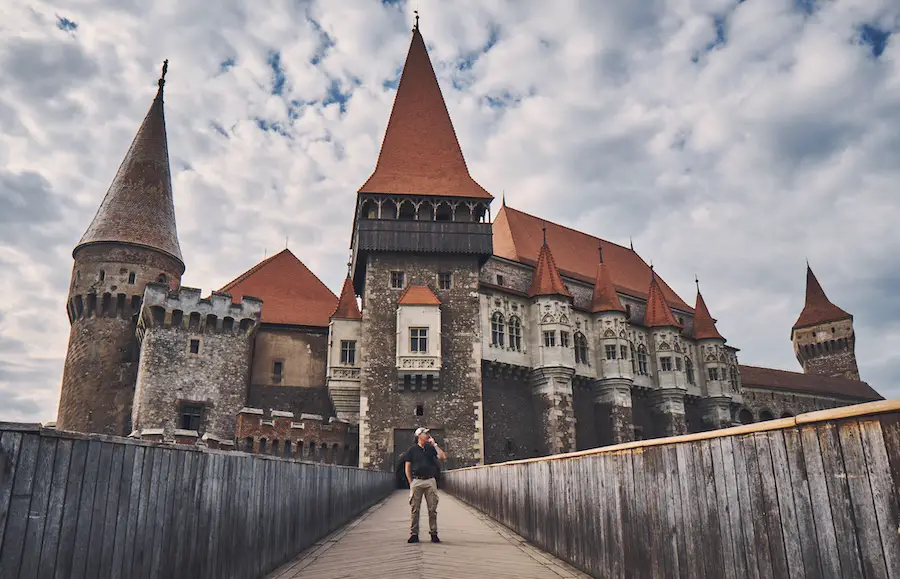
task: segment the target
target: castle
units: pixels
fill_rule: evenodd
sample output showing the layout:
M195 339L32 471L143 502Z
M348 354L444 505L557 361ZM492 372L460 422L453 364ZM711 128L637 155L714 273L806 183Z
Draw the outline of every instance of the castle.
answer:
M858 377L852 316L829 301L812 271L807 269L806 305L792 329L792 342L803 373L739 365L736 349L720 334L699 290L690 306L633 250L513 209L504 203L492 217L493 197L470 176L422 37L416 25L375 170L358 191L351 244L352 257L347 279L337 297L288 250L270 257L208 296L179 284L185 269L177 237L163 104L165 68L158 92L94 219L73 252L74 262L67 307L71 327L56 428L229 448L390 470L420 424L429 426L448 451L451 467L557 453L633 440L707 430L882 398Z

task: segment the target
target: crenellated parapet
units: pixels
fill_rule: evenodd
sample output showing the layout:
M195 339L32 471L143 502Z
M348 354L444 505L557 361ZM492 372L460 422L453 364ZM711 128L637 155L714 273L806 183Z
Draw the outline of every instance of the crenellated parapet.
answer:
M263 303L260 299L248 296L244 296L241 302L233 303L232 296L227 293L213 291L209 297L201 298L201 289L184 287L172 292L165 284L149 284L145 290L142 309L138 325L138 337L142 338L148 327L181 329L197 333L252 334L259 325Z
M263 409L243 407L236 416L235 443L237 449L246 452L272 455L305 460L355 466L358 440L358 428L347 421L332 417L327 419L317 414L302 414L298 416L291 412L276 410L269 410L268 417Z

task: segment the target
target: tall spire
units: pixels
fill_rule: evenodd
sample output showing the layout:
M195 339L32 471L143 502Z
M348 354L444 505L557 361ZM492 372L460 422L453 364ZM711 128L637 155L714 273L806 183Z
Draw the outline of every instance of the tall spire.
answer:
M599 259L593 292L591 307L592 313L612 311L625 312L626 310L622 304L616 292L606 265L603 262L602 245L598 244Z
M490 199L491 195L470 176L423 39L417 24L412 33L411 44L399 83L392 110L375 170L358 192L366 193L401 194L464 197Z
M673 313L663 294L654 271L651 265L651 282L648 292L647 307L644 320L644 325L651 328L656 327L682 327L675 318Z
M183 261L177 235L169 162L163 100L163 90L168 64L165 60L158 84L158 91L92 222L73 252L86 245L107 242L123 243L152 248Z
M852 319L852 315L832 303L827 297L807 261L807 276L805 306L792 329L798 329L824 323L848 319Z
M571 297L562 280L560 274L545 237L544 243L541 248L535 268L532 284L529 293L529 297L548 295L558 295Z
M357 305L353 284L351 277L348 275L344 282L337 307L331 316L331 319L338 319L361 320L362 316Z
M725 339L718 331L715 325L715 322L711 315L699 289L699 282L695 275L695 282L697 285L697 292L695 310L693 324L693 339Z

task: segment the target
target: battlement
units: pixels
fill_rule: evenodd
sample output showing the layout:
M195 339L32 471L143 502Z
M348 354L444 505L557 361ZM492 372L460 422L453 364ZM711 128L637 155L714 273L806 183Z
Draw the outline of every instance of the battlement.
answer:
M209 297L201 298L201 289L184 287L172 292L165 284L154 283L146 285L139 323L139 337L148 327L179 328L200 333L234 333L251 334L260 322L263 300L245 295L241 302L233 303L232 296L228 293L213 291Z
M250 452L340 464L355 464L355 456L357 443L357 429L348 422L334 418L326 419L320 415L302 414L298 419L292 412L275 410L269 410L268 415L261 409L244 407L238 414L235 435L236 449Z

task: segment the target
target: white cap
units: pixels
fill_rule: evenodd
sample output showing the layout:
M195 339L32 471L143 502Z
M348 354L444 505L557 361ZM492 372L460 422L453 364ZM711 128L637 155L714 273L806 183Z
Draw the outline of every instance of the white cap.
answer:
M424 427L420 427L415 430L415 435L417 438L420 434L427 433L428 433L430 429Z

